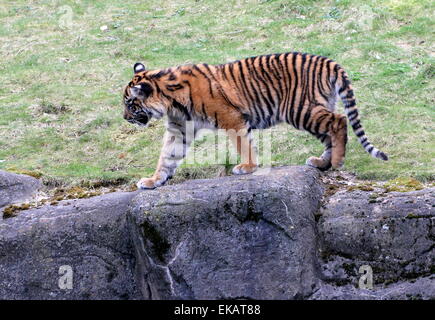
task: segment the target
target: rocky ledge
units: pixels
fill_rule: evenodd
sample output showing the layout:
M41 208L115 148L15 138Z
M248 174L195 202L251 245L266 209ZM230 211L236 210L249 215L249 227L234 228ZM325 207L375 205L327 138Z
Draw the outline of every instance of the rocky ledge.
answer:
M0 170L0 209L12 203L15 203L28 198L32 196L41 186L40 181L32 177L26 175L22 175L6 172Z
M392 192L382 195L360 190L342 190L326 198L319 171L306 167L281 167L262 174L225 177L207 180L194 180L149 191L125 193L117 192L87 199L62 201L56 206L48 206L22 211L16 217L0 220L0 299L435 299L434 232L435 212L434 188L411 192ZM37 182L21 193L13 191L26 178L0 171L0 206L28 197L40 186Z

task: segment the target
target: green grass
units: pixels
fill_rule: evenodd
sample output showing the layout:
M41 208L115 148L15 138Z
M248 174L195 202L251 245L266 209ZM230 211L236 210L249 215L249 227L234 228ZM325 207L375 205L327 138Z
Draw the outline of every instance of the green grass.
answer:
M338 61L348 72L352 79L362 116L362 120L371 141L390 156L390 162L382 162L367 155L351 132L345 169L364 179L387 179L403 176L412 176L423 181L433 180L435 151L434 126L434 2L430 0L400 0L378 1L347 0L325 1L295 0L287 1L248 0L244 1L186 0L160 2L118 1L8 1L0 0L0 161L0 169L14 168L41 172L47 184L127 183L152 173L157 162L164 130L162 122L155 122L150 128L138 129L122 120L121 89L132 77L132 65L140 60L150 68L160 68L187 63L221 63L258 54L297 51L325 55ZM271 129L273 165L303 164L308 156L321 154L323 146L308 134L283 125ZM185 164L178 176L187 178L215 176L220 170L212 165L189 165ZM214 148L212 139L203 139L194 145L204 151Z

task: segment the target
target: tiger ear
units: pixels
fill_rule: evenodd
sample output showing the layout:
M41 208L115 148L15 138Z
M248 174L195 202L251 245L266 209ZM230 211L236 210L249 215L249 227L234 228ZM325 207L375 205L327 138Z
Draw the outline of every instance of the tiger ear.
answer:
M143 64L138 62L139 63L135 63L134 68L133 66L134 72L135 74L146 70L144 65Z

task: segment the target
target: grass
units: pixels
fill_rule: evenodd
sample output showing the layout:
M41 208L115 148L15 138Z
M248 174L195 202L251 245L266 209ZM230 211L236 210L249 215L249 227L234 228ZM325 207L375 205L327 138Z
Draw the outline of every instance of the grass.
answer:
M116 1L10 1L0 0L0 84L0 169L41 173L45 183L50 185L121 184L152 174L158 158L164 129L163 122L154 122L151 127L143 129L132 126L122 119L121 90L131 78L133 64L140 60L150 68L160 68L187 63L221 63L258 54L297 51L323 55L333 58L345 67L352 79L366 131L374 144L390 155L391 161L384 163L367 155L351 132L345 169L363 179L390 179L402 176L411 176L422 181L432 181L434 177L435 142L434 135L434 2L430 0L399 0L377 1L347 0L325 1L295 0L286 1L248 0L244 1L186 0L160 2ZM272 165L304 164L306 157L322 153L322 145L305 132L300 132L288 126L281 125L269 130L272 137ZM184 164L177 179L216 176L221 169L213 165ZM204 152L214 148L212 139L204 138L194 145Z

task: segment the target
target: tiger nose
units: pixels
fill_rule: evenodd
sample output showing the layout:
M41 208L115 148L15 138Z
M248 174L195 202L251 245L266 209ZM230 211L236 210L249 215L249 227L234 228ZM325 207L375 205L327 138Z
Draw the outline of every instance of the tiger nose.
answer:
M132 118L132 117L128 112L124 112L123 117L125 120L131 120Z

